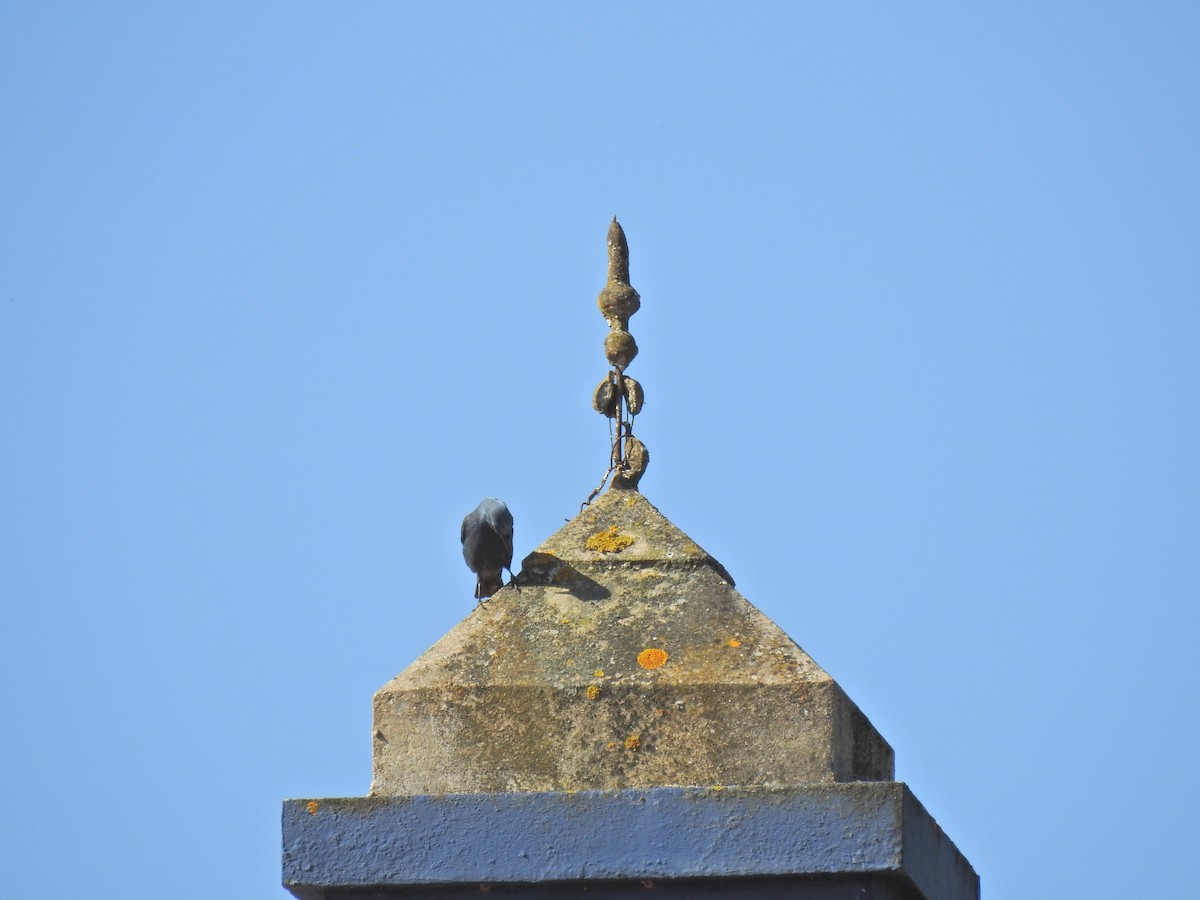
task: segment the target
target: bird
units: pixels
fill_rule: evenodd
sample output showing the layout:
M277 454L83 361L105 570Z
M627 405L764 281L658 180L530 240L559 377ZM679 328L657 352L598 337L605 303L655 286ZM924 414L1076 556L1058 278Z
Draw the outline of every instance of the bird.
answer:
M477 575L474 597L479 601L491 596L502 587L502 571L507 570L512 577L511 563L513 554L513 516L505 504L497 498L484 498L476 508L463 519L461 530L461 539L464 558L469 569Z

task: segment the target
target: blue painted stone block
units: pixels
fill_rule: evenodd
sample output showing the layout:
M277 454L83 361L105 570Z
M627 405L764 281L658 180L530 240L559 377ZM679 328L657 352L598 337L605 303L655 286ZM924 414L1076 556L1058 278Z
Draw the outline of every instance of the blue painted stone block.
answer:
M895 781L772 788L663 788L602 791L289 800L283 807L283 881L302 900L330 900L351 890L357 896L452 896L462 887L477 893L483 884L509 896L568 896L589 885L589 897L602 888L613 894L654 886L663 891L687 886L694 897L701 886L728 885L731 896L776 896L742 889L785 885L783 897L839 897L854 884L873 891L859 896L925 898L929 900L973 900L979 895L978 876L904 784ZM796 892L806 884L818 892Z

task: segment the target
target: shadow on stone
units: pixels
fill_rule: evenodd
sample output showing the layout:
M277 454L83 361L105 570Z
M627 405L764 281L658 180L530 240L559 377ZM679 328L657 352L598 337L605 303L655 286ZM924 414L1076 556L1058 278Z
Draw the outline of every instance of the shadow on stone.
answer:
M565 561L550 553L535 551L523 559L521 571L513 578L517 586L555 586L564 590L577 599L586 602L596 602L610 599L613 595L610 589L582 573Z

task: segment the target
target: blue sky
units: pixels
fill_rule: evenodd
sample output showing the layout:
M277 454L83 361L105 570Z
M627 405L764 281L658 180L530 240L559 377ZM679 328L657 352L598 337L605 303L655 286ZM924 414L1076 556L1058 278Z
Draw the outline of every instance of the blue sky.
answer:
M604 281L606 225L615 213L626 228L642 310L630 323L642 352L629 370L647 389L637 431L652 453L643 492L732 572L740 589L834 676L896 749L897 771L978 869L987 898L1175 894L1180 863L1194 856L1197 602L1200 598L1200 165L1200 10L1190 3L610 4L6 3L0 11L0 562L5 884L15 897L152 897L281 896L277 816L283 797L363 795L370 784L370 695L472 610L472 579L459 557L458 522L485 494L505 498L515 514L518 557L570 518L604 471L608 429L589 399L606 366L595 296Z

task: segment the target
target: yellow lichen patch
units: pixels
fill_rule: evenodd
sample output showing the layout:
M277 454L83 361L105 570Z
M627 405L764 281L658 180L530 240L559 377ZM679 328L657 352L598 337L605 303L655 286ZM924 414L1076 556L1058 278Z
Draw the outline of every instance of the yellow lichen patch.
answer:
M730 638L727 643L729 647L733 648L737 648L741 646L742 642L735 638Z
M594 701L600 696L601 690L599 686L594 684L592 685L588 685L585 692L588 700Z
M593 674L597 678L601 678L605 677L605 673L603 669L596 669Z
M659 668L665 664L669 657L666 651L659 648L647 648L638 654L637 661L642 668L651 670Z
M626 738L624 743L627 750L634 751L638 750L640 746L640 736L635 734Z
M616 749L617 745L616 741L611 741L606 744L606 748L610 750Z
M594 534L584 542L587 549L603 553L610 553L619 552L635 542L635 537L619 533L618 526L614 525Z
M562 625L566 625L570 624L570 619L566 618L564 618L560 620L560 624Z
M314 815L318 814L319 804L315 801L309 801L306 807L309 814Z

